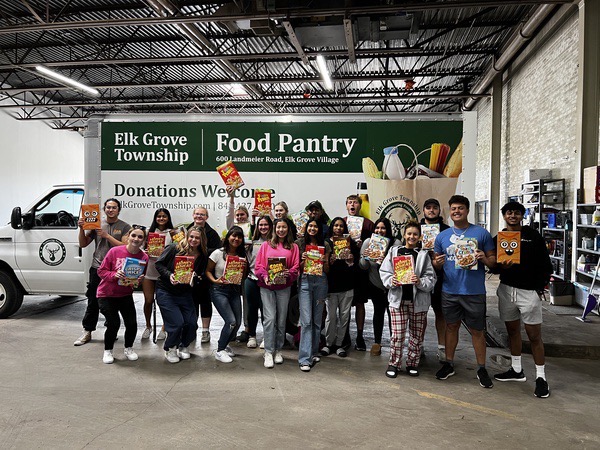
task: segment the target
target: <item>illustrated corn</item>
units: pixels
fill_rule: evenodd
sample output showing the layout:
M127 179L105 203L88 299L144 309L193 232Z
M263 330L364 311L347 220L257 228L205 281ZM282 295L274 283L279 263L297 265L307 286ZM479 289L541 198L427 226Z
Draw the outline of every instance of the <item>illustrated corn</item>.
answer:
M377 166L373 160L369 157L367 157L362 159L362 167L365 177L370 178L382 178L382 172L378 170Z

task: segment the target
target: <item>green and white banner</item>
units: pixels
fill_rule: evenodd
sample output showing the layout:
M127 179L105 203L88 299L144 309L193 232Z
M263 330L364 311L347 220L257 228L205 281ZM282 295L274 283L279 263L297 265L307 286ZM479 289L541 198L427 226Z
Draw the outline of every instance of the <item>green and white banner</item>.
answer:
M383 148L403 144L409 145L418 153L436 143L447 143L453 151L462 139L462 122L442 120L404 121L380 121L267 122L166 122L106 121L101 124L101 141L102 198L116 197L123 201L124 207L122 217L130 222L149 223L156 208L165 207L171 211L175 222L190 222L193 207L204 206L209 210L211 224L223 231L228 200L223 183L215 170L217 166L228 160L233 161L246 185L236 192L236 203L253 208L253 188L271 188L274 192L273 202L286 200L291 213L301 210L312 200L321 200L330 217L345 214L345 197L357 192L357 183L365 180L362 171L362 158L371 157L380 169L383 161ZM399 155L406 168L412 165L414 157L411 152L400 149ZM429 163L429 152L424 152L418 159L426 167Z

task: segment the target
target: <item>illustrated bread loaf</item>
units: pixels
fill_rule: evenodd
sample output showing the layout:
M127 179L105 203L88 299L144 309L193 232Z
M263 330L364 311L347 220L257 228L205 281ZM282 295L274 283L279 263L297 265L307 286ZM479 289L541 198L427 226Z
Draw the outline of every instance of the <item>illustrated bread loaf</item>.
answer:
M443 175L449 178L455 178L459 176L462 171L462 145L463 147L462 140L457 147L455 151L452 155L445 168L443 172Z

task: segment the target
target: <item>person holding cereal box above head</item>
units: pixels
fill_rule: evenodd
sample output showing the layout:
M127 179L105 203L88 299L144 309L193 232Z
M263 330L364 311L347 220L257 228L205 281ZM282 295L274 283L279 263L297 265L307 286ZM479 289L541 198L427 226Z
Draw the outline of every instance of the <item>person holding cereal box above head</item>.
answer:
M454 358L461 321L465 322L470 331L478 365L477 377L481 386L485 388L492 388L493 384L485 367L486 349L485 333L486 309L485 266L491 268L496 264L495 247L490 233L483 228L469 223L468 218L470 203L468 199L461 195L454 195L449 199L450 215L454 225L439 234L435 239L433 264L436 269L443 269L444 278L442 288L442 310L447 324L445 336L446 350L446 361L435 377L442 381L455 374Z

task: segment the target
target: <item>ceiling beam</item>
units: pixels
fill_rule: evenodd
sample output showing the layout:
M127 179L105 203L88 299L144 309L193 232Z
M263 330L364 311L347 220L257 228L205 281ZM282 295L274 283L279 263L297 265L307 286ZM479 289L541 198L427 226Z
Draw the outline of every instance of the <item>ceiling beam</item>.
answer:
M300 8L296 9L292 8L248 14L227 14L219 13L207 15L202 15L167 17L154 17L127 19L114 19L73 21L9 26L0 28L0 34L14 34L45 31L55 31L72 29L167 25L182 24L195 24L203 22L231 21L253 19L288 20L294 18L308 18L316 16L336 16L348 17L356 15L385 14L397 14L401 12L411 12L431 10L470 8L475 7L502 7L511 5L570 4L575 0L457 0L450 2L426 1L414 2L402 5L387 5L360 7L334 8Z
M282 22L285 29L292 45L296 51L298 55L304 64L308 66L309 64L308 56L306 54L293 28L293 27L289 21L286 20Z
M344 18L343 22L346 42L348 50L348 59L349 63L354 64L356 63L356 54L355 49L354 34L353 29L352 20L348 18Z
M38 65L43 65L47 67L86 67L100 65L163 65L212 63L217 59L225 61L247 62L254 61L272 62L283 61L293 61L298 59L298 54L294 52L280 52L278 53L242 54L226 54L164 57L130 58L106 59L88 60L42 61L14 64L0 64L0 71L20 69L33 69ZM497 48L489 47L485 48L461 49L454 50L436 49L426 50L418 48L365 49L355 51L356 59L369 59L375 57L395 57L412 56L416 57L439 56L468 55L491 55L497 52ZM327 58L342 57L347 57L349 53L345 50L325 50L321 52L306 52L307 56L312 59L320 54Z

